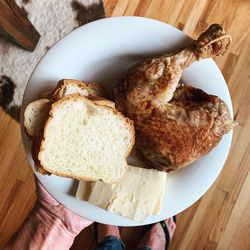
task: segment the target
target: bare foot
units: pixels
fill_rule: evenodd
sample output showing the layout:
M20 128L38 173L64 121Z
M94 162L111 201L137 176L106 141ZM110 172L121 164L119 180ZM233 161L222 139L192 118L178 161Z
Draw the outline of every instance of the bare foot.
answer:
M104 224L98 224L98 229L97 227L98 235L98 243L100 243L105 237L110 236L114 236L120 239L120 234L119 230L117 226L108 225Z
M142 247L143 246L148 246L152 248L154 250L164 250L165 248L166 243L166 239L164 231L160 223L157 223L142 237L139 243L138 248ZM165 220L166 225L168 229L170 237L170 241L172 239L176 226L175 221L174 223L173 217L169 218L170 219Z

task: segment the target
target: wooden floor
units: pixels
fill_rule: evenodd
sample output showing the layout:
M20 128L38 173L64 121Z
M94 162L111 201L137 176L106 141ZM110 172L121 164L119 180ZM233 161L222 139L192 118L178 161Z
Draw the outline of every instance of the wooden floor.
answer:
M210 24L215 22L220 23L233 38L233 43L228 55L215 59L228 84L233 102L234 112L234 118L239 124L235 129L230 153L226 163L220 175L214 184L206 194L192 206L177 216L177 229L170 247L171 250L218 249L246 250L250 248L250 176L249 172L250 164L250 94L250 34L249 30L250 24L250 1L244 0L231 1L211 0L187 0L105 0L104 5L106 12L106 16L134 15L152 18L165 22L178 28L195 38ZM0 248L18 228L35 202L34 178L26 159L20 137L19 124L0 109ZM76 250L81 249L92 249L94 242L91 226L78 236L72 248ZM135 249L141 228L122 228L121 234L129 249Z

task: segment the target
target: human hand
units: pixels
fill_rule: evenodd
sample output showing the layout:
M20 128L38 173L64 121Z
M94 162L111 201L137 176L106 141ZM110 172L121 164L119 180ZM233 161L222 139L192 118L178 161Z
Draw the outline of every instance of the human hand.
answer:
M36 178L36 181L37 200L35 206L30 213L17 232L12 237L3 250L20 249L24 249L41 250L45 249L64 250L69 249L73 243L75 236L80 233L81 230L90 225L92 221L82 217L72 212L57 201L51 196Z
M51 196L48 192L39 181L40 180L36 179L36 184L37 200L36 204L35 209L39 210L42 209L46 211L48 215L52 217L54 219L59 218L63 223L68 231L76 235L84 228L92 224L94 222L76 214L61 204Z

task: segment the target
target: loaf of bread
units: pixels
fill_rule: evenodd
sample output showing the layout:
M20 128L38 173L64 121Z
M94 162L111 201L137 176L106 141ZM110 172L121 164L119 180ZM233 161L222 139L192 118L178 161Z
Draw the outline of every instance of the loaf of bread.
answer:
M64 97L53 103L49 112L49 117L44 128L43 138L40 145L40 150L38 154L38 159L42 167L49 172L61 176L74 178L80 180L101 180L107 183L115 183L124 175L127 169L127 165L126 158L129 154L134 144L134 130L132 121L125 117L115 109L107 106L97 104L93 101L93 97L89 99L79 94L73 94Z

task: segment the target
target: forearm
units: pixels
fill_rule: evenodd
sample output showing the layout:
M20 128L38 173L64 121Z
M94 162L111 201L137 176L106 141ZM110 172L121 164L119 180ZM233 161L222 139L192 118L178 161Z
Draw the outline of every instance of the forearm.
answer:
M76 235L68 230L65 226L63 222L58 217L52 216L43 208L40 206L36 206L31 212L18 231L11 239L7 245L5 246L4 250L11 249L33 249L31 250L40 249L54 249L52 250L61 249L59 250L69 249L73 242Z

